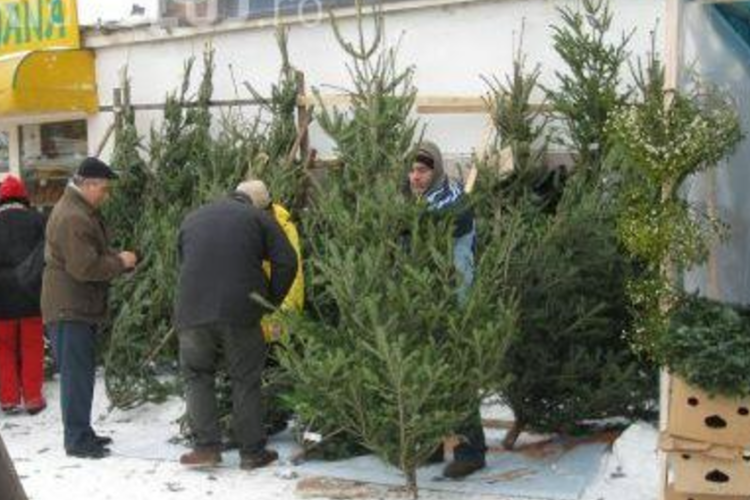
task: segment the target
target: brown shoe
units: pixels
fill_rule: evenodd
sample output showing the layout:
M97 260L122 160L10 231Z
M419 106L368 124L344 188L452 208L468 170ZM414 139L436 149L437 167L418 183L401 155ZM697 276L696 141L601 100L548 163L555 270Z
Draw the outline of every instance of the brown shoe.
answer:
M210 447L206 448L196 448L192 451L184 454L180 457L180 464L190 467L214 467L222 462L221 449L218 447Z
M260 452L255 454L242 454L240 468L243 470L251 470L264 467L277 460L279 456L277 452L273 450L265 449Z
M443 476L450 479L462 479L479 470L485 467L485 460L466 460L454 461L446 465L443 471Z

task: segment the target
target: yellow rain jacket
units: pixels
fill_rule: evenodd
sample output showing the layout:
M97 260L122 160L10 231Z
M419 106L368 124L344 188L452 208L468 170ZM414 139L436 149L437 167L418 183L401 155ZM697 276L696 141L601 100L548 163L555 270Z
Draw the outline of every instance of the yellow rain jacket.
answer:
M278 204L272 204L273 213L276 220L286 235L290 243L296 252L298 260L298 271L292 286L280 308L286 310L302 311L304 304L304 280L301 247L298 231L291 219L291 215L285 208ZM262 322L262 327L265 338L267 342L272 342L278 340L285 332L281 331L275 335L273 330L278 330L279 326L273 315L265 317ZM270 262L266 261L263 265L266 276L270 278L271 268Z

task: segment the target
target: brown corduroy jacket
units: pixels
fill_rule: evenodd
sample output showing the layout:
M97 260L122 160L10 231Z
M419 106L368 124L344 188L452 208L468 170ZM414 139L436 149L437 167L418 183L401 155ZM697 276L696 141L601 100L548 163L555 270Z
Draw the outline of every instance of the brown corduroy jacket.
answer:
M99 324L106 319L109 284L112 280L125 272L124 266L114 250L110 249L107 232L99 212L89 204L75 187L68 186L63 196L53 210L46 229L45 266L41 302L43 319L46 324L62 321L80 321Z

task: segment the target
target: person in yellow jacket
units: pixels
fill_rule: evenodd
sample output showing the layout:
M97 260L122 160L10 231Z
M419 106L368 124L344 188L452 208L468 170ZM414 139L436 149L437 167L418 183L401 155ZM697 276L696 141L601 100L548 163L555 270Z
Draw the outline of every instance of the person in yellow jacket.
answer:
M276 313L265 317L262 321L261 325L269 350L267 358L263 391L266 411L265 420L266 431L269 436L276 434L286 429L289 420L292 416L291 412L283 406L281 395L288 390L283 381L283 376L278 376L280 368L276 352L280 347L280 340L289 332L284 332ZM292 286L279 309L289 311L302 311L304 304L304 284L300 238L296 227L288 210L279 204L273 204L267 186L260 180L249 180L241 184L239 189L249 196L255 207L271 213L279 224L297 254L298 264L297 274ZM270 278L271 267L269 262L265 262L263 267L266 274Z
M276 220L283 230L289 240L297 255L298 261L298 268L296 276L292 286L281 306L281 310L301 311L304 306L304 277L302 265L302 259L299 235L295 224L291 219L291 215L284 207L279 204L272 204L270 208ZM284 333L278 321L272 315L266 317L262 322L262 329L267 342L278 342ZM267 277L270 277L271 267L269 262L264 262L263 267Z
M297 229L288 210L281 205L272 202L267 186L261 180L249 180L241 184L241 188L251 199L255 207L271 213L286 235L297 255L298 263L297 273L292 286L281 306L281 310L302 311L304 304L304 278L302 262L301 243ZM265 339L269 344L280 340L284 333L276 315L265 316L262 322L262 327ZM264 262L263 266L266 276L270 278L271 268L270 262Z

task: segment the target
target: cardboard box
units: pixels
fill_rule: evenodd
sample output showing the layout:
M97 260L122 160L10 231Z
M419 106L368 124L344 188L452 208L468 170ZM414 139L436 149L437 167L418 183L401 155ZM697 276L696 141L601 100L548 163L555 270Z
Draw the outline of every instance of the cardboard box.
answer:
M668 453L669 483L675 492L693 495L713 495L725 497L730 496L750 499L750 452L739 448L726 447L704 442L684 440L670 436L663 436L660 443L661 449Z
M707 495L677 492L672 486L668 486L666 491L663 500L750 500L750 496L727 496Z
M671 435L686 439L724 445L739 448L750 448L750 398L738 399L717 396L712 398L708 393L689 385L680 378L672 376L671 381L671 387L669 405L668 431Z

